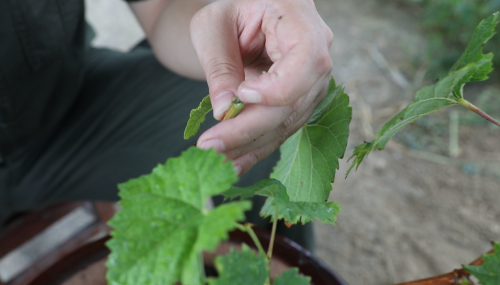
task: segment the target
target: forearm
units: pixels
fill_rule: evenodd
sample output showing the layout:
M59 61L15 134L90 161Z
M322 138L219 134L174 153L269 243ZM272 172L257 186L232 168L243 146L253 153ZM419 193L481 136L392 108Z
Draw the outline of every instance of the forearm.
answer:
M194 14L213 0L148 0L146 1L134 2L129 5L143 28L152 47L159 61L169 69L182 75L188 77L201 80L205 80L205 76L195 51L191 42L190 33L190 21Z

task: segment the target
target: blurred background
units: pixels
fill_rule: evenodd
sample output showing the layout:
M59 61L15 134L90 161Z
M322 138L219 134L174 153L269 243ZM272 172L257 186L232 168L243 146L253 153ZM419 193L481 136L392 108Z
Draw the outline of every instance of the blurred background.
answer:
M343 210L339 215L336 228L316 223L317 243L316 254L351 285L391 284L423 278L449 272L475 259L491 248L491 240L500 241L500 128L491 125L475 114L461 107L447 109L417 121L404 129L390 142L385 150L372 153L358 170L345 179L349 163L344 159L338 172L330 198L341 203ZM353 119L346 158L350 157L355 146L375 138L380 127L412 100L416 91L425 85L431 84L448 70L461 54L480 20L500 9L500 0L315 0L318 11L336 36L331 52L334 65L332 73L338 83L342 83L350 96L353 109ZM86 0L88 20L97 32L93 45L127 51L145 36L125 3L120 0ZM494 117L500 118L500 76L495 72L487 82L470 84L465 91L465 97ZM20 263L12 258L10 262L0 261L0 275L9 273L10 266ZM500 35L485 47L486 51L500 52ZM27 257L38 247L23 252ZM495 58L496 68L500 63L500 56Z
M473 260L491 248L490 242L500 237L500 129L462 107L453 107L416 121L413 125L404 128L388 145L385 150L372 153L355 173L344 179L349 164L344 160L338 173L330 199L341 203L343 210L339 215L336 228L316 224L318 245L316 253L351 284L391 284L423 278L449 272ZM335 41L331 54L334 63L333 76L345 85L353 106L353 119L346 158L350 157L355 146L375 138L380 127L414 98L415 92L424 85L432 84L451 67L463 51L478 23L500 8L499 0L412 0L322 0L315 2L320 13L335 35ZM485 82L469 84L465 91L465 98L500 119L500 83L498 72ZM496 36L484 48L488 51L500 53L500 37ZM497 70L500 62L498 55L495 60Z

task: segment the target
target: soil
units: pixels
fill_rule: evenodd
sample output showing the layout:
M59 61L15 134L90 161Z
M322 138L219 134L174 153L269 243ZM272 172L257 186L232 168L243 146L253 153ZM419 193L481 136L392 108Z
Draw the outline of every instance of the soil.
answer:
M317 247L316 254L328 264L350 284L390 284L419 279L449 272L475 259L491 248L491 240L500 240L500 154L498 148L500 129L485 125L473 126L461 125L459 135L460 156L449 158L447 148L441 148L437 155L433 141L440 137L447 147L449 134L430 133L416 123L402 131L419 139L430 138L428 144L416 150L398 136L385 150L372 153L358 170L345 179L345 174L350 164L344 159L338 172L330 199L341 203L343 210L339 215L336 228L316 222ZM418 18L410 11L387 5L387 1L340 0L320 0L315 2L321 15L334 32L335 42L331 52L334 65L332 73L338 83L343 83L350 97L354 115L346 158L350 156L354 147L375 137L376 132L387 119L412 98L414 91L422 86L425 63L413 60L425 49L425 36L418 28ZM430 124L441 121L448 123L448 112L444 111L430 118ZM381 63L370 49L376 49L385 59L387 66ZM406 84L398 80L394 73L406 78ZM479 91L484 86L476 86Z

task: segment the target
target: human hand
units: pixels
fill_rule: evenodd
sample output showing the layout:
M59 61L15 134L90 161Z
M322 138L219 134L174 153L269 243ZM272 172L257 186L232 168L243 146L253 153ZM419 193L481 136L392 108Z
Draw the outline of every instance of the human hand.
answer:
M246 172L256 163L269 155L304 124L325 95L329 80L332 65L328 50L333 40L332 32L319 16L312 0L220 0L202 8L191 20L191 39L205 73L209 88L215 118L221 120L233 97L238 96L246 105L242 112L235 118L223 121L205 132L199 139L197 145L201 148L214 148L234 161L235 168L242 174Z

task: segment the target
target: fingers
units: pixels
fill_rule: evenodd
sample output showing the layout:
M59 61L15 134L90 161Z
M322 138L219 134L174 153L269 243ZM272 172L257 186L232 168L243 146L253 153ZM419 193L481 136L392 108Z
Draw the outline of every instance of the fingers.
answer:
M264 18L262 28L266 36L266 49L271 59L274 63L268 73L247 80L240 85L237 94L244 102L257 103L273 106L282 106L289 105L308 92L322 76L331 72L332 64L329 54L329 49L333 36L319 16L314 7L305 1L275 1L278 5L267 9Z
M319 16L312 1L296 0L285 0L255 1L218 1L206 7L196 14L191 23L191 35L209 86L215 118L221 120L236 93L246 104L244 109L237 117L220 123L204 133L198 140L198 148L214 148L235 161L235 167L240 169L242 173L246 172L256 163L267 156L305 123L323 97L332 66L329 50L333 37L329 29ZM237 3L245 3L244 8ZM215 29L207 29L207 27L218 27ZM252 6L255 9L244 9Z
M304 113L301 118L297 118L292 126L288 126L283 124L271 132L268 133L255 141L253 141L244 146L227 153L226 154L228 159L232 159L235 167L241 176L249 170L257 163L268 156L285 142L288 138L302 127L315 109L310 109L308 112Z
M248 171L258 162L270 155L274 151L281 145L279 141L275 140L261 147L250 152L245 154L245 155L233 160L234 166L240 176L244 174Z
M229 106L240 84L244 79L244 69L240 52L238 39L237 28L235 21L236 13L222 13L227 10L212 5L208 5L199 11L191 20L191 38L206 76L215 118L220 120ZM231 5L231 1L226 1L227 5ZM209 30L205 27L216 27Z
M301 127L305 124L314 111L315 107L321 101L321 97L313 97L311 96L307 98L314 98L314 102L311 103L309 100L303 100L302 104L285 119L284 121L277 125L277 127L262 135L246 141L239 140L240 146L232 149L226 149L225 153L228 159L234 159L261 147L273 141L277 141L281 145Z
M292 112L290 107L274 107L252 104L248 104L238 116L232 119L224 121L216 125L201 135L197 144L199 148L209 148L213 147L219 152L227 152L240 147L272 131L288 118Z
M322 96L306 96L297 109L293 110L286 107L273 107L258 105L252 105L245 107L244 111L235 118L220 123L203 134L198 141L198 146L202 148L214 148L219 152L224 153L228 159L234 160L235 166L243 173L247 171L256 163L268 155L282 144L293 134L300 129L312 114L315 108L321 100ZM327 90L320 85L313 89L312 94L323 93ZM257 119L253 119L249 122L245 123L248 118L255 118Z

